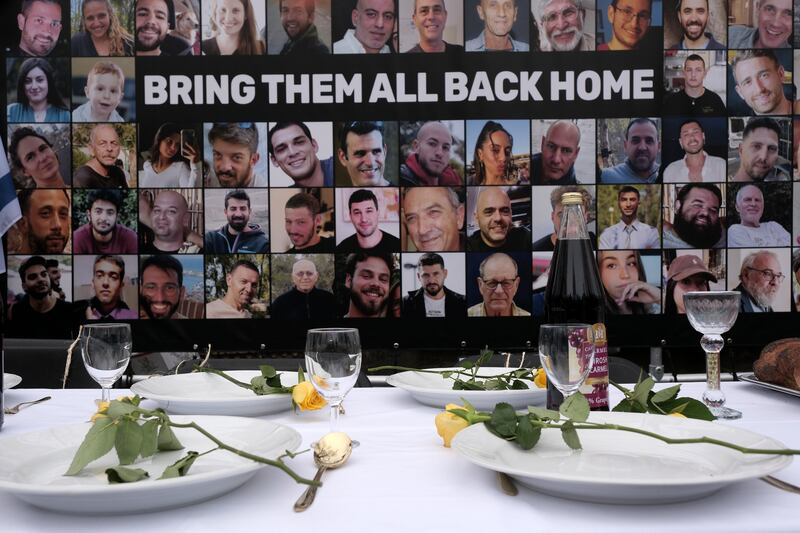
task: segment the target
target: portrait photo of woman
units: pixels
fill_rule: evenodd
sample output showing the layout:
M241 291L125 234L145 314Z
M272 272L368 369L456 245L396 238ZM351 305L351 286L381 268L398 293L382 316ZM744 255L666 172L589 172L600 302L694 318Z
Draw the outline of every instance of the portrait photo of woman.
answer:
M78 27L74 29L71 41L72 56L94 57L101 56L134 56L134 38L123 25L117 13L126 13L130 11L130 2L125 0L82 0L80 15Z
M512 185L529 182L529 142L530 129L528 121L508 120L503 124L492 120L484 122L476 138L475 134L482 121L467 121L467 144L475 143L471 165L467 167L468 185ZM514 151L515 141L519 148Z
M721 287L717 284L718 278L706 265L701 257L692 253L676 256L669 264L667 272L667 281L664 293L664 315L686 314L683 299L683 295L688 292L697 292L724 289L724 280ZM709 251L721 256L721 251Z
M606 298L606 311L611 314L656 314L660 312L660 289L648 282L642 255L636 250L608 250L598 252L597 257L601 280L604 286ZM660 259L656 256L647 256L654 259L660 264Z
M258 19L251 0L210 0L208 4L204 1L203 13L210 13L210 17L203 29L202 51L204 55L263 55L266 49L264 42L260 39L257 29L259 24L263 25L264 13L263 1L259 6L261 10Z
M148 151L142 153L143 163L140 173L140 187L181 188L196 187L198 183L200 153L193 141L195 134L193 128L183 128L178 124L169 122L161 125L155 133ZM140 131L140 146L147 146L144 133Z
M55 69L52 62L57 60L51 60L40 58L29 58L21 62L17 75L16 92L9 95L9 101L15 97L16 101L8 104L7 109L7 118L9 123L17 123L70 122L70 113L58 87L58 82ZM66 62L62 65L66 69Z

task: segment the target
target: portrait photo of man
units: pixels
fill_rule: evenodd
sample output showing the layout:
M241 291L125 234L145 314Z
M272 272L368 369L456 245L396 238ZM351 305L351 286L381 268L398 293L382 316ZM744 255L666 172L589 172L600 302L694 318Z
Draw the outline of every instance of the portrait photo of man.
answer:
M63 189L26 189L18 191L17 195L20 206L22 217L9 233L8 242L8 254L58 254L70 252L71 222L71 198L70 191Z
M463 256L456 254L421 253L423 254L403 254L403 285L406 289L406 294L403 298L402 313L403 318L463 318L466 314L466 300L464 295L465 285Z
M469 52L503 51L510 52L526 52L530 50L529 39L528 15L530 8L528 0L468 0L465 4L465 32L468 39L465 43L465 50ZM470 7L471 3L474 7L474 12Z
M728 205L733 205L735 209L728 211L727 221L728 229L728 247L756 248L761 247L787 247L791 245L791 235L787 228L791 230L791 186L787 183L734 183L727 185Z
M729 48L738 49L788 48L792 46L793 13L791 0L757 0L753 2L745 2L741 0L732 0L732 6L729 30Z
M728 285L732 290L740 292L740 313L760 313L783 312L790 311L790 284L786 279L791 267L790 249L784 247L776 249L743 249L729 250L728 265Z
M672 205L672 221L665 220L662 229L662 240L664 248L717 248L724 247L726 242L726 234L722 224L720 211L722 203L724 184L717 185L710 183L691 183L684 185L665 185L665 192L664 205Z
M463 2L451 0L399 0L399 16L398 20L400 51L410 53L456 53L464 51L463 42Z
M377 188L375 189L337 189L338 206L337 211L342 218L337 221L336 235L339 242L336 247L336 253L354 253L360 251L374 251L384 253L400 252L399 227L399 188Z
M262 158L260 140L266 138L266 123L243 122L241 123L222 123L204 124L205 135L208 141L205 148L206 154L211 156L210 171L205 181L207 187L245 188L256 187L268 187L268 176L266 158Z
M591 244L595 246L596 242L594 208L595 186L585 187L573 185L554 187L536 187L533 196L533 250L537 252L550 252L554 251L561 225L561 220L563 212L562 195L569 192L580 192L583 197L583 209Z
M533 154L531 158L531 180L534 185L573 185L581 183L594 183L596 163L595 156L595 121L586 119L570 120L532 120Z
M465 221L465 208L462 190L446 187L406 187L401 190L401 239L404 251L465 251L464 225Z
M66 53L66 42L68 31L63 31L64 26L68 24L69 18L69 6L61 0L11 0L20 7L16 15L16 27L19 32L18 44L9 50L9 55L17 57L45 57L53 55L62 55ZM12 12L8 12L9 17Z
M529 272L522 276L519 268L520 262L524 257L530 263L529 256L520 254L513 257L507 253L497 252L489 255L475 254L469 254L469 261L479 260L476 277L477 293L469 288L467 296L470 302L479 296L481 300L467 308L468 317L496 317L531 316L525 307L530 305L530 290L519 291L520 286L530 287L530 276ZM474 271L474 266L468 265L468 275Z
M230 256L223 262L210 261L206 269L208 274L217 274L210 285L206 287L206 318L212 319L231 318L252 318L258 315L265 316L267 303L263 301L261 284L262 272L258 267L264 262L268 263L268 256L255 255L246 259L239 256ZM264 288L264 294L268 296L268 288ZM256 308L261 308L260 314Z
M602 157L600 182L604 184L650 184L658 182L660 165L660 120L644 117L627 120L621 119L599 119L598 125L601 155L608 153L608 156ZM620 143L622 150L618 150Z
M58 259L52 258L48 258L46 261L46 268L50 278L51 286L51 290L57 295L59 299L64 300L66 299L66 292L61 286L61 281L63 277L63 272Z
M171 319L202 318L204 314L203 278L189 273L203 271L203 255L187 255L179 256L160 254L143 257L139 270L140 274L139 318L156 320Z
M261 40L267 44L268 53L272 55L285 55L300 58L318 57L330 54L331 32L331 0L269 0L267 4L267 14L268 23L260 32Z
M176 30L176 13L174 4L172 0L135 0L134 9L136 56L185 56L193 54L193 49L190 43L179 37L170 34L170 30Z
M334 276L333 258L329 255L319 254L298 254L296 255L273 255L272 260L272 287L273 299L270 311L270 317L277 319L300 320L329 320L338 316L335 295L331 292ZM288 284L283 281L288 272Z
M642 185L637 186L625 185L623 186L599 186L598 212L603 214L601 225L602 230L598 242L598 249L602 250L615 249L627 250L638 249L652 249L660 247L660 238L658 226L659 218L658 209L660 205L660 186ZM612 203L615 196L616 202ZM617 208L612 211L613 206Z
M269 252L267 190L230 189L226 190L208 189L205 193L205 226L213 228L205 233L204 254L265 253ZM220 218L220 205L224 206L222 213L224 221Z
M477 188L470 188L468 195L469 217L467 232L467 251L477 252L506 251L530 251L532 243L530 228L530 190L525 187L509 187L488 186Z
M737 182L758 182L791 181L791 164L787 158L792 156L785 152L790 128L788 119L775 119L768 117L755 117L744 120L739 118L738 123L744 123L744 127L741 131L741 139L736 147L736 140L730 143L736 150L734 156L728 160L729 181ZM733 124L735 119L730 119Z
M389 44L396 25L396 6L394 0L357 0L351 3L352 7L349 20L349 27L343 34L340 39L333 43L333 49L335 54L391 53L393 51ZM349 2L340 2L343 8ZM334 31L338 30L334 25Z
M94 255L75 257L75 291L76 299L74 306L76 322L81 323L92 320L114 321L134 319L138 318L138 304L137 300L138 288L133 282L138 279L137 272L137 256L122 256L110 254Z
M199 242L189 236L190 232L202 235L202 192L197 189L170 190L166 189L140 189L139 216L139 251L144 254L164 253L195 254L202 250L202 238Z
M74 190L73 197L75 204L73 225L77 228L73 236L73 252L77 254L137 254L138 244L135 221L136 194L132 191L110 189Z
M401 156L403 162L400 166L400 182L402 186L463 186L464 156L464 121L429 121L427 122L400 122Z
M73 304L59 298L58 294L51 290L51 282L46 265L47 259L39 254L25 258L9 258L9 270L16 266L18 279L23 296L7 308L4 333L7 337L18 338L73 338ZM9 288L13 288L15 280L11 270L9 276ZM20 259L22 263L16 263Z
M727 4L719 0L679 0L674 3L668 2L664 3L665 17L665 35L664 44L665 48L673 50L724 50L727 36Z
M347 302L346 311L342 318L382 318L387 316L391 284L396 268L396 259L394 255L375 252L360 252L347 255L345 263L345 273L343 293Z
M395 149L389 150L389 146L396 147L397 131L396 123L389 123L370 121L352 121L336 125L336 134L338 139L336 181L338 186L375 187L397 185L396 162L397 155Z
M557 51L562 52L591 51L595 50L595 19L594 2L587 0L531 0L533 13L538 29L540 51Z
M79 147L81 153L90 157L82 163L77 158L72 162L75 168L73 174L73 186L96 189L103 188L127 188L135 185L136 153L136 128L134 124L116 124L100 123L98 124L74 125L73 130L73 147ZM133 176L130 175L130 170L134 172Z
M753 115L791 115L793 107L791 99L786 93L791 90L791 85L783 86L785 70L792 68L792 58L789 50L779 50L762 49L758 50L728 51L730 78L733 83L729 83L728 92L728 105L730 114Z
M267 138L267 146L272 167L270 173L270 187L332 187L334 179L332 135L331 124L327 122L312 122L286 121L288 122L270 123Z
M727 150L726 120L722 118L704 118L673 119L667 118L663 119L665 141L662 152L665 165L663 176L663 183L714 182L725 182L727 167L726 160L718 155L710 155L708 151L725 155Z
M597 32L597 51L655 50L663 47L660 16L656 21L653 12L653 3L658 3L658 0L601 0L598 3L598 11L602 11L604 7L608 24L603 32Z
M334 204L333 189L325 188L321 189L272 189L270 197L271 229L271 247L273 252L302 253L332 253L335 247L334 228Z
M678 77L672 79L672 86L667 86L662 111L663 115L702 116L713 115L724 116L728 114L723 97L725 97L725 80L726 74L724 66L712 64L713 57L710 53L700 52L677 52L674 56L666 55L665 60L665 69L675 72L675 68L679 63L681 71ZM682 82L683 87L675 91L674 86ZM713 82L718 89L712 90L709 84Z

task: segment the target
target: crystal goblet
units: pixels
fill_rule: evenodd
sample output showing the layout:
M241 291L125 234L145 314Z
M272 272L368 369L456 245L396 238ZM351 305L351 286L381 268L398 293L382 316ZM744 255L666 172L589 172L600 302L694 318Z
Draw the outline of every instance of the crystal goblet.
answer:
M130 360L132 343L130 325L123 323L99 323L82 326L79 339L83 361L88 374L102 387L102 401L110 401L110 389L125 371Z
M726 399L720 387L720 353L724 345L724 341L721 335L729 330L734 324L738 315L740 303L740 293L736 291L699 291L685 293L683 297L686 314L693 328L703 334L700 343L706 355L707 388L702 397L703 401L709 409L717 418L728 419L737 419L742 416L742 412L725 406Z
M539 333L539 357L548 379L562 394L565 399L579 389L592 369L595 354L594 333L592 325L572 323L574 324L545 324L540 326Z

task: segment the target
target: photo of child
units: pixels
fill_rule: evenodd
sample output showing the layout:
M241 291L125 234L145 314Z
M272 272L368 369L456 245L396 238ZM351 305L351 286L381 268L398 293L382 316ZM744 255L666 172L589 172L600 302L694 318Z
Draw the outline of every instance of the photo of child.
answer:
M99 60L88 73L87 82L84 90L88 101L74 109L72 117L74 122L124 122L123 118L117 111L117 107L120 103L124 95L125 76L121 67L114 63Z

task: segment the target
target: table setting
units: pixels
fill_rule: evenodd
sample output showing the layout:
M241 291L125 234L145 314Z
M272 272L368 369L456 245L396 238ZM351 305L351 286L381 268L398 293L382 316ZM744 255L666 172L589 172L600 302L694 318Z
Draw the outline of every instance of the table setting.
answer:
M227 373L227 377L205 372L153 378L135 384L131 391L113 389L112 397L97 403L98 390L8 389L6 405L52 396L51 400L7 416L0 440L0 504L4 523L16 531L38 531L51 526L107 531L111 515L114 530L168 529L205 530L211 522L236 530L250 528L255 518L280 531L316 527L321 519L330 530L475 531L494 529L503 513L554 530L640 531L644 528L668 531L795 531L794 508L798 495L761 481L772 474L789 484L800 484L800 469L789 455L744 453L710 443L668 444L645 434L658 434L664 439L715 439L740 447L784 451L800 442L799 398L743 382L724 384L728 397L745 415L739 420L713 421L636 412L589 412L585 398L574 392L589 372L591 359L579 365L583 372L570 372L556 349L539 346L543 370L565 396L560 415L544 408L544 400L529 402L527 413L513 404L518 369L472 368L473 362L453 369L405 370L435 379L433 384L418 383L421 393L394 379L393 387L352 388L361 363L357 331L309 334L306 366L309 374L266 370ZM457 390L451 392L487 393L509 399L505 414L543 426L535 444L524 449L525 433L511 431L512 439L499 438L501 406L478 407L462 396L447 405L430 406L426 394L442 394L442 381L460 373L482 376L495 389L498 375L510 374L508 390ZM152 452L111 441L105 453L77 460L90 432L114 425L171 425L181 446ZM678 412L705 394L701 383L657 384L650 382L609 389L612 406L647 396L647 407ZM435 419L461 410L482 423L464 424L447 448L437 433ZM282 402L264 411L229 402L245 393L258 399L255 389ZM103 386L122 364L116 356L103 363L84 354L84 361L100 371ZM207 399L176 379L205 380L207 396L217 398L222 412L208 411ZM578 446L554 427L559 424L581 427ZM108 483L112 475L124 477L139 469L143 481ZM605 427L589 432L589 424L623 426L629 430ZM305 491L322 479L316 498ZM521 379L541 394L537 379ZM78 461L77 476L62 475ZM110 351L125 356L125 347ZM82 352L93 343L81 341Z

